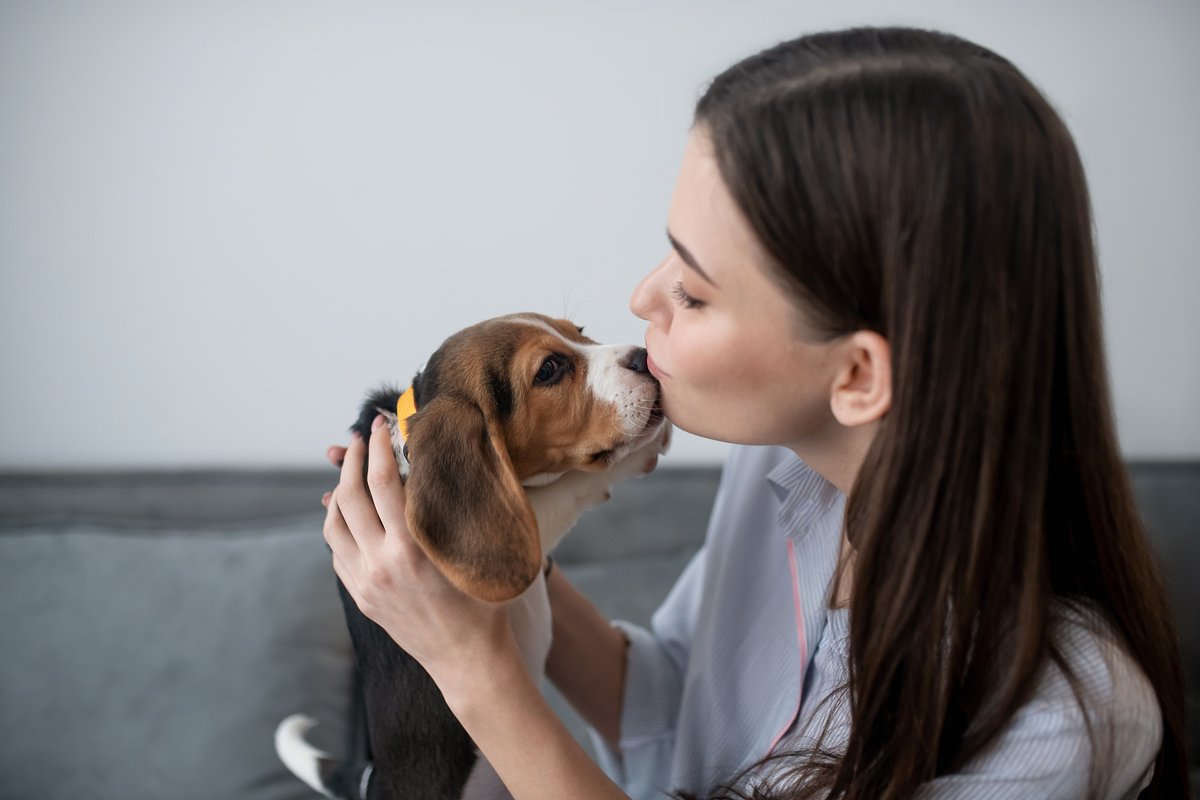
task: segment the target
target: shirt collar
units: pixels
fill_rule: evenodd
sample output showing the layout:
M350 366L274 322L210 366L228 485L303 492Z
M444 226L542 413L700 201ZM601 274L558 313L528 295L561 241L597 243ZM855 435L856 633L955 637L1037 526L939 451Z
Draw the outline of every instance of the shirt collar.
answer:
M801 538L814 527L813 523L826 515L836 506L840 507L843 496L837 488L813 470L797 456L792 454L769 472L766 479L773 493L780 500L779 521L789 523L780 526L788 535Z

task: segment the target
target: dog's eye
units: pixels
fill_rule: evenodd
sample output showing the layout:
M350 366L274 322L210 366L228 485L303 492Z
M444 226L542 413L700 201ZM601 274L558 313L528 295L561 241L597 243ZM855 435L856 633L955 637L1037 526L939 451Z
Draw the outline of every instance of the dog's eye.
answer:
M551 385L558 382L564 375L569 364L566 360L559 356L555 355L550 355L542 363L534 379L535 384L540 385Z

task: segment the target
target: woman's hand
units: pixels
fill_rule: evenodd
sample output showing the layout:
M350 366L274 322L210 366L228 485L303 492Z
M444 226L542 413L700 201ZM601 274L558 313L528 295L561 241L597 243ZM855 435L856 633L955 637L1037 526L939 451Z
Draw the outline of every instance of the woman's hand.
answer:
M412 537L405 522L405 496L387 430L377 418L370 441L367 480L362 477L368 445L356 436L348 448L330 447L326 456L342 470L339 485L322 499L327 508L324 535L332 550L335 570L362 611L381 626L430 673L451 708L515 798L587 797L596 800L629 800L580 747L544 699L522 661L509 624L507 606L475 600L450 584L426 557Z
M334 569L362 612L379 625L429 672L442 691L468 689L472 677L504 656L519 658L509 623L507 607L475 599L454 587L428 559L407 528L405 513L406 500L387 427L380 416L375 421L369 445L355 434L348 448L331 447L326 455L341 467L340 482L323 501L328 509L323 534L333 553ZM363 478L364 457L368 465L365 484Z

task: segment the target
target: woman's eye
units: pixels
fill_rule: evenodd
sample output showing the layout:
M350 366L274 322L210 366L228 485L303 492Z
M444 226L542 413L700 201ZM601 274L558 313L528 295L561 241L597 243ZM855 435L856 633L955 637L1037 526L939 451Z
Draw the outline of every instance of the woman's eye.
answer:
M535 383L541 384L545 384L550 382L560 375L563 364L556 356L550 356L544 360L535 376Z
M688 294L683 288L682 282L677 282L674 287L672 293L681 306L687 309L696 309L703 306L704 302L697 299Z

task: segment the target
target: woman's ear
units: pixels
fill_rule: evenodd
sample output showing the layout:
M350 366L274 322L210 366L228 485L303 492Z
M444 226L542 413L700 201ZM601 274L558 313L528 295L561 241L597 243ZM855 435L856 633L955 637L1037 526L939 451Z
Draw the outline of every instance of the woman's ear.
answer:
M481 408L465 400L443 397L433 399L409 420L408 448L411 465L407 485L407 520L412 534L428 556L458 588L480 599L496 602L515 598L535 580L543 560L536 517L514 470L498 428L489 424Z
M847 427L857 427L882 418L890 408L892 396L891 350L889 342L881 335L872 331L861 330L850 334L840 346L843 351L841 363L838 367L831 390L831 409L838 422Z

